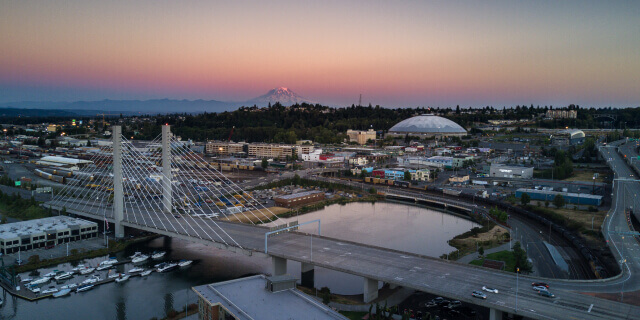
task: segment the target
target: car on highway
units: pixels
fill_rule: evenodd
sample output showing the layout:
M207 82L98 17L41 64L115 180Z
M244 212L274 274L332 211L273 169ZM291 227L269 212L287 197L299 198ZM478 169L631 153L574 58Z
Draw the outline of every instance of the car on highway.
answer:
M535 291L547 291L547 288L543 286L535 286L531 288Z
M554 294L546 290L542 290L538 291L538 293L540 296L548 297L552 298L555 297Z
M539 282L533 282L532 285L533 287L540 286L547 288L549 288L549 285L547 283Z
M499 293L498 289L493 288L484 286L483 285L482 290L485 291L495 293Z
M483 292L479 291L475 290L477 291L473 291L472 294L473 297L484 299L487 299L487 297Z

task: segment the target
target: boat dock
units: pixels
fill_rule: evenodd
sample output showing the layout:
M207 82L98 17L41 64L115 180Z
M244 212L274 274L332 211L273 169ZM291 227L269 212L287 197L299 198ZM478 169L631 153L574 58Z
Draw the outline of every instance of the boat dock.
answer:
M19 290L4 281L0 281L0 285L10 294L17 297L30 301L34 301L46 298L52 297L54 293L41 294L33 292L25 287L26 283L22 283L18 286ZM106 284L114 281L118 278L109 278L108 276L110 268L105 270L95 271L86 275L74 274L74 277L63 281L66 283L74 283L74 278L76 284L81 285L81 279L84 280L96 275L103 276L105 278L92 284L95 286ZM131 258L126 260L120 261L112 265L114 266L124 264L131 263ZM53 278L45 285L41 286L41 290L48 287L50 283L57 283ZM141 272L133 274L126 273L131 278L140 276ZM75 290L77 287L70 292L76 294ZM155 272L155 267L150 269ZM61 289L56 286L57 289Z

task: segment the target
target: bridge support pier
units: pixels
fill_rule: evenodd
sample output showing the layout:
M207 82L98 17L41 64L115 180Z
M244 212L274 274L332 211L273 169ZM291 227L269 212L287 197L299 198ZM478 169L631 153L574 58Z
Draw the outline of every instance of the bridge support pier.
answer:
M278 257L272 256L273 273L273 276L277 276L286 274L287 272L287 259Z
M115 238L122 238L125 236L124 231L124 227L122 223L124 219L123 184L122 153L121 126L114 126L112 134L113 144L113 185L114 191L113 204L114 228Z
M301 263L301 282L302 286L310 288L314 288L315 282L315 278L314 265L305 263Z
M492 320L502 320L503 318L503 313L501 310L493 309L495 308L490 308L490 315L489 319Z
M365 303L369 303L378 298L378 280L366 278L364 278L364 301Z

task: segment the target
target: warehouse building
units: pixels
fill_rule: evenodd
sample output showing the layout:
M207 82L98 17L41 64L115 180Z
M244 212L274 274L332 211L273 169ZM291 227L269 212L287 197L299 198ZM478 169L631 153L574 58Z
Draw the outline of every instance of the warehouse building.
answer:
M82 168L89 165L94 163L92 161L73 158L70 158L58 156L45 156L40 159L36 164L46 166L51 166L69 168Z
M84 239L93 238L98 235L98 228L97 223L81 219L64 216L57 216L33 220L24 221L0 225L0 252L7 254L39 248L53 246L64 243Z
M317 201L324 200L325 196L323 192L313 190L315 191L309 191L280 196L274 198L275 204L277 206L288 208L305 204Z
M490 168L490 172L489 173L490 177L503 178L508 178L529 179L533 178L533 167L508 166L497 164L492 164Z
M563 130L558 132L550 137L551 141L553 145L562 146L577 145L582 144L585 140L585 134L583 131L575 129L569 129Z
M559 192L557 191L544 190L528 189L522 188L517 190L516 191L516 197L519 198L525 193L526 193L530 196L531 200L546 201L552 202L556 195L561 195L567 203L579 205L585 205L600 206L602 202L602 196L580 193Z

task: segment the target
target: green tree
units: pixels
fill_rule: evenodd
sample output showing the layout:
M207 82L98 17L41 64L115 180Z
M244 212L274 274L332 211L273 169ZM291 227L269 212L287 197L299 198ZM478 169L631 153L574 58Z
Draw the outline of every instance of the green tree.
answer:
M407 181L411 181L411 173L409 171L405 171L404 174L404 180Z
M521 273L522 272L531 272L532 268L532 265L528 262L527 257L526 251L523 250L519 241L518 242L517 240L512 249L513 255L515 259L515 267L514 272L519 268Z
M562 207L565 205L565 201L564 197L561 196L563 195L558 194L554 197L553 202L554 206L555 206L558 208Z
M320 289L320 291L323 303L327 305L330 303L331 299L331 293L329 288L325 286Z
M263 158L262 161L261 166L264 170L265 169L268 167L268 162L267 158Z
M484 250L483 246L480 246L478 250L478 252L480 256L484 256Z
M521 196L521 204L525 206L529 204L531 199L530 200L530 196L526 193L523 193Z

